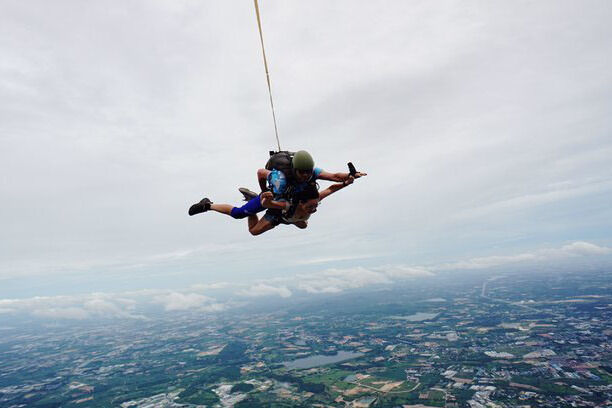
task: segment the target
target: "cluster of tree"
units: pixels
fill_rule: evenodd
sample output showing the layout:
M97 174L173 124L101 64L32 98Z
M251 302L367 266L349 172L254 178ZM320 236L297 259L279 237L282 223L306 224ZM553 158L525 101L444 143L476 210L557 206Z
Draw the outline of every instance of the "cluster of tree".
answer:
M541 389L544 394L559 395L571 395L575 393L568 385L564 385L562 380L552 382L550 378L534 377L529 377L519 376L517 377L513 377L513 381L521 384L525 384L533 386Z
M209 388L203 389L199 386L195 385L192 385L179 394L181 402L201 405L212 406L220 401L218 396Z
M300 404L296 402L292 401L273 401L275 402L267 401L261 401L254 396L250 396L233 406L236 408L271 408L269 407L278 408L307 408L311 406L307 404Z
M255 388L252 384L246 383L241 383L235 384L232 388L231 392L234 393L241 392L245 393L250 391Z
M405 404L416 405L422 403L423 401L419 399L419 395L418 391L413 393L401 394L394 395L390 394L380 396L376 406L386 407L401 406ZM428 401L426 406L444 406L444 401Z
M324 384L317 383L305 382L299 377L295 377L289 374L271 374L270 377L278 381L291 383L296 385L300 391L311 392L317 394L324 393L326 388Z
M230 342L216 355L203 357L197 360L203 365L220 364L228 365L226 364L234 364L245 363L248 359L245 354L248 346L242 342Z
M220 361L226 361L242 359L247 348L246 343L234 341L236 342L229 342L217 356Z

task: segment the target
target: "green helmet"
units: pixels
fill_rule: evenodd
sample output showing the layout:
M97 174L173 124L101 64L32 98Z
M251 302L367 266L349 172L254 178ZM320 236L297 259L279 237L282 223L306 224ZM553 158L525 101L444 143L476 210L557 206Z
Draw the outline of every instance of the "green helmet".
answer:
M311 155L306 151L302 150L295 153L292 160L292 166L294 170L312 171L314 167L314 161Z

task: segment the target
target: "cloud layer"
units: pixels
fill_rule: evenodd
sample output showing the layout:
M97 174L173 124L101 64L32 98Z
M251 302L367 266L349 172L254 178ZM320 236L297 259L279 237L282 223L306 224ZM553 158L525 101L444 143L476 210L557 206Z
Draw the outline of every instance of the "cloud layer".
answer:
M203 314L224 312L268 299L286 299L294 296L313 294L328 296L352 290L377 288L415 279L425 279L439 273L446 273L449 279L458 278L463 270L488 270L499 272L534 271L543 266L550 270L558 270L561 274L570 260L573 267L612 267L612 248L585 242L574 242L557 248L547 248L511 255L496 255L426 266L384 265L367 268L361 267L339 269L335 268L315 271L307 274L302 273L285 277L240 284L231 284L224 282L205 284L196 284L182 290L168 290L150 289L112 293L97 293L67 296L53 296L18 299L0 299L0 316L7 317L24 314L47 320L74 320L120 318L125 319L145 319L152 306L160 308L166 313L189 312Z
M442 264L432 268L432 270L458 270L465 269L469 270L478 269L483 269L525 264L529 265L540 264L549 264L557 266L560 261L565 261L578 258L584 259L590 257L596 257L612 254L612 248L599 246L588 242L574 242L558 248L550 249L544 249L513 255L480 257L452 263Z

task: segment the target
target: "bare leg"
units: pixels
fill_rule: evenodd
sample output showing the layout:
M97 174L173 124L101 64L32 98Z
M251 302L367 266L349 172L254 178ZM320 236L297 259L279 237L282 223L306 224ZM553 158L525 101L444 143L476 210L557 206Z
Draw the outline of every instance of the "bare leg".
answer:
M210 209L211 210L224 214L229 215L231 214L231 210L235 207L234 206L227 204L211 204Z
M251 230L251 229L255 228L256 224L258 223L259 219L257 215L252 215L248 217L248 228L250 232Z
M259 219L257 215L249 215L248 218L248 224L249 232L253 235L259 235L275 227L268 221L263 218ZM211 204L210 210L223 214L230 215L231 217L231 212L234 206L227 204Z
M294 223L295 226L301 229L303 229L307 228L307 222L305 221L298 221Z
M256 223L252 225L251 222L252 222L252 218L257 219L257 216L251 216L253 217L249 217L249 231L253 236L259 235L269 230L273 229L276 226L272 224L269 221L264 218L260 219Z

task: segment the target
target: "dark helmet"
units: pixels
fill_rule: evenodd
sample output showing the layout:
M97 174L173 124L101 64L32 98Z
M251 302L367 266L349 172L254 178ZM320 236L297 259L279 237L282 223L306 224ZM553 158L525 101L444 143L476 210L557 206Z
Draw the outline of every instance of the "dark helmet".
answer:
M301 150L294 154L292 161L292 166L294 170L312 171L314 167L314 161L311 155L307 151Z

